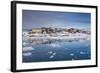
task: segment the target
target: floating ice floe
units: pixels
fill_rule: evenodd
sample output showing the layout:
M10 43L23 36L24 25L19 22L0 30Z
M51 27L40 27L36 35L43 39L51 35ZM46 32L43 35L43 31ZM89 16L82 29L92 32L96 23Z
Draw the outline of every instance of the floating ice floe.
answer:
M54 51L49 51L48 54L52 54L53 52Z
M72 56L74 56L74 53L69 54Z
M53 56L57 54L55 53L52 54Z
M23 42L23 46L27 45L29 43Z
M33 54L30 52L26 52L28 53L23 53L23 56L29 56Z
M55 48L56 47L61 47L59 46L61 45L52 43L51 45L50 43L50 46Z
M81 51L80 54L85 54L85 52Z
M54 57L52 54L49 58L50 58L50 59Z
M36 49L32 47L23 47L23 51L31 51Z
M48 58L52 59L50 58L55 58L53 57L57 54L56 53L52 53L52 55Z
M64 48L67 50L68 50L68 48Z

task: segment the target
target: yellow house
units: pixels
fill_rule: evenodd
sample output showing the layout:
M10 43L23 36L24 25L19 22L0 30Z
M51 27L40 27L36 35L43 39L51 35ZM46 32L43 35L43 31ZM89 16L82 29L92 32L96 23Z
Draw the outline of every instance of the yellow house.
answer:
M32 32L35 33L41 33L42 30L39 28L37 29L36 28L32 29Z

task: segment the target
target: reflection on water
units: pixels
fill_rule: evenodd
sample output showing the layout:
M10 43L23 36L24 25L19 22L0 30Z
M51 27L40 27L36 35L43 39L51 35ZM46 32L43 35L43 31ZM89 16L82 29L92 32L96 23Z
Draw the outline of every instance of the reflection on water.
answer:
M79 40L80 39L76 40L56 40L42 41L41 43L37 43L37 40L36 43L33 41L28 41L30 40L26 41L23 41L23 52L22 59L23 57L23 62L27 63L30 62L38 62L53 61L62 61L67 60L65 61L70 60L86 60L91 58L90 45L91 47L90 42L90 40L83 40L85 39L81 40L83 39Z

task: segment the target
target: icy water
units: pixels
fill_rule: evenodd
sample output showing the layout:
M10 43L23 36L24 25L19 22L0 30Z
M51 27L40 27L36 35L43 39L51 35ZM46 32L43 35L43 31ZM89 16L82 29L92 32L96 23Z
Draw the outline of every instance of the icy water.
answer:
M67 41L63 40L64 41L59 41L51 42L40 44L34 45L31 43L24 43L23 41L23 47L24 49L22 53L23 54L22 57L23 63L37 62L41 62L54 61L63 61L67 60L65 61L76 60L84 60L91 59L91 54L90 50L91 52L90 48L91 44L90 46L90 40L81 40L73 41L75 40L71 41Z

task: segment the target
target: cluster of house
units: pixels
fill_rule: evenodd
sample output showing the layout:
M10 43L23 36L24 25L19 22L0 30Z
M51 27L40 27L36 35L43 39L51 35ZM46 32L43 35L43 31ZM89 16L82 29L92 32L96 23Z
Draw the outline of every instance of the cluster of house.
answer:
M31 29L28 33L27 31L27 34L33 34L38 33L43 34L47 34L60 33L74 33L72 34L77 33L81 33L90 34L90 31L87 31L73 28L66 29L64 28L53 28L49 27L49 28L44 27L42 28L35 28Z
M52 33L63 32L76 33L85 33L90 34L90 31L86 31L78 29L72 28L67 29L63 28L62 29L60 28L54 28L48 27L50 28L36 28L32 29L29 33L31 34L32 33L45 33L49 34Z

